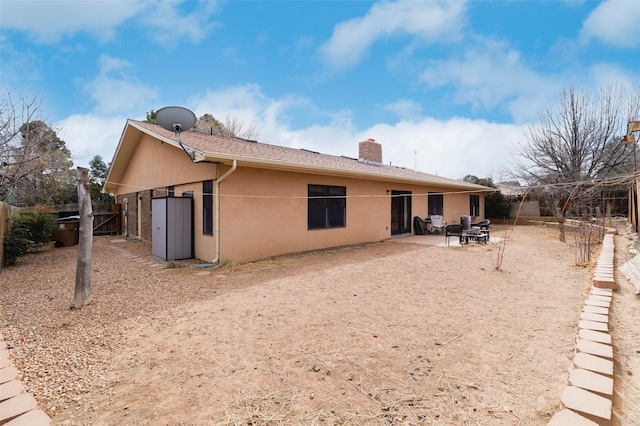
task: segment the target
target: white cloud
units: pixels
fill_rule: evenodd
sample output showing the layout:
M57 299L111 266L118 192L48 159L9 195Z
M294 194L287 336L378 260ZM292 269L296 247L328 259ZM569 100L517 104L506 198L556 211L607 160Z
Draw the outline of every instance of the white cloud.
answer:
M422 106L421 104L410 99L402 99L385 106L384 109L393 113L400 118L411 120L421 116L422 111Z
M116 29L128 19L138 19L143 26L150 30L150 35L158 44L174 46L186 41L193 43L200 42L216 24L209 19L217 9L217 3L213 1L195 2L160 0L133 1L127 0L67 0L63 1L2 1L2 28L27 32L35 42L49 44L56 43L65 37L81 33L91 34L102 43L106 43L116 38ZM181 8L195 6L190 13L184 13Z
M216 24L209 21L211 17L217 10L217 3L212 1L201 2L165 1L155 1L153 6L148 8L145 13L140 16L141 22L151 30L152 37L160 44L170 46L175 46L186 40L193 43L197 43L204 39ZM183 4L195 4L195 9L190 13L182 15L180 8Z
M421 171L446 177L460 179L468 174L500 180L503 172L512 166L513 142L521 137L524 127L507 124L490 123L482 120L472 120L457 118L438 120L428 117L422 117L414 120L406 120L393 123L379 123L364 129L358 129L349 121L344 122L338 121L323 126L317 125L294 131L282 128L280 135L274 135L276 143L301 147L328 154L358 158L358 142L372 138L382 145L383 163Z
M10 29L26 32L39 43L57 43L63 36L81 32L85 32L93 35L103 42L111 41L115 35L115 28L127 19L133 17L145 7L145 2L121 1L2 1L2 26L6 29Z
M292 129L287 118L288 108L303 106L314 109L308 100L294 97L275 99L268 98L257 85L248 84L209 92L191 98L188 103L198 116L207 113L223 119L227 116L237 118L245 124L256 126L260 131L259 141L278 145L308 149L327 154L358 158L358 142L372 138L383 145L383 159L385 163L412 169L417 165L417 170L452 178L461 178L468 174L499 179L503 171L511 165L512 142L522 136L523 127L514 125L458 118L443 120L420 116L414 107L415 118L391 123L379 123L360 130L353 124L349 111L324 113L332 119L325 125L317 124L302 128ZM87 166L92 157L99 153L108 164L112 159L127 118L121 114L109 116L90 114L72 115L55 126L62 129L59 134L72 152L76 165ZM411 102L400 100L395 105L411 107Z
M223 122L227 117L236 119L247 127L256 127L260 132L260 139L268 143L274 129L280 129L287 124L287 109L295 105L299 106L308 103L304 99L293 96L284 96L279 99L270 99L262 93L260 86L253 84L227 87L217 91L209 90L202 94L195 95L186 102L191 106L198 118L207 112ZM282 143L274 140L275 145Z
M491 177L497 180L503 171L511 165L512 142L521 136L524 128L516 125L491 123L486 121L457 118L442 120L421 116L419 105L409 100L399 100L388 107L396 111L412 110L413 119L390 123L380 123L360 130L353 124L349 111L324 112L324 116L333 118L326 124L318 124L296 129L292 129L286 116L290 107L315 108L307 100L294 97L285 97L281 99L270 99L261 90L260 86L251 84L208 92L189 101L198 116L208 112L217 117L232 116L259 129L261 142L297 148L304 148L327 154L358 158L358 142L373 138L383 145L383 161L388 164L412 168L417 164L418 170L453 178L461 178L468 174L473 174L479 177Z
M461 104L469 104L476 108L493 109L502 105L514 118L516 122L525 122L535 117L536 110L545 104L545 100L556 95L562 83L554 84L555 76L538 74L522 61L521 54L503 42L485 39L480 41L478 45L468 47L461 56L439 61L432 61L420 78L431 87L450 86L455 88L452 101Z
M588 72L590 86L592 91L596 91L600 88L613 83L619 83L631 89L638 87L638 83L640 80L640 70L634 73L630 68L623 68L615 64L607 63L596 63L589 67Z
M157 89L146 86L135 77L133 67L128 61L106 55L102 55L99 60L99 73L90 81L83 85L83 91L96 103L89 113L71 115L57 123L55 127L60 129L59 135L70 150L76 166L88 167L91 159L96 155L101 155L106 163L111 162L126 122L127 118L140 118L140 111L148 111L148 105L157 99Z
M425 42L446 41L458 38L460 30L463 26L466 3L462 1L410 1L381 2L372 6L365 16L342 22L335 26L332 36L321 48L321 53L329 66L338 69L353 66L360 62L368 50L377 40L399 34L410 34Z
M245 85L228 87L217 91L212 90L208 90L202 94L198 94L191 97L187 102L193 109L195 114L199 117L207 113L212 115L220 120L224 120L227 116L235 118L244 123L261 122L260 113L265 110L268 101L265 95L263 95L259 86L254 84L247 84Z
M383 162L389 163L425 172L458 179L470 174L483 178L488 176L498 181L504 171L511 167L512 143L521 136L523 128L515 125L492 123L481 120L473 120L454 117L446 120L438 120L428 117L424 117L418 120L402 121L392 124L378 124L358 133L358 141L371 137L383 145Z
M55 127L60 129L58 134L65 142L72 154L75 166L89 167L90 160L96 155L101 155L106 164L111 162L114 155L123 130L126 122L126 117L120 116L115 116L107 117L89 114L79 114L70 116L60 122L56 123Z
M146 86L133 75L133 66L127 61L106 55L102 55L99 60L100 71L96 77L84 85L83 90L96 102L95 112L108 115L116 113L123 114L139 111L144 109L158 98L158 89Z
M594 39L606 45L624 48L636 48L640 46L640 37L638 34L639 5L636 1L607 0L599 4L585 21L581 33L581 37L584 42Z

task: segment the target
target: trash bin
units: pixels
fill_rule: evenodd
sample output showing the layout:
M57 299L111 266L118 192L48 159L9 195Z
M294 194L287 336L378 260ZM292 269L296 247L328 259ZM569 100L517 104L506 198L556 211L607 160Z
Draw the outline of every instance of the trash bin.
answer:
M63 218L57 220L57 225L53 232L55 244L56 247L66 247L76 245L78 244L79 234L79 219L75 218Z

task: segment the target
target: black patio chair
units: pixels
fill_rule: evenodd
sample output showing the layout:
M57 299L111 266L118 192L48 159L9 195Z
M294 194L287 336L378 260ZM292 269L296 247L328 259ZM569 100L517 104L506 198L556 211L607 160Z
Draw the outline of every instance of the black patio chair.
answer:
M450 242L450 237L455 236L459 237L461 243L462 241L463 225L461 224L450 224L445 227L445 241L448 247Z
M481 229L483 233L487 233L487 240L489 240L490 231L489 229L490 225L490 221L489 219L485 219L475 223L471 223L471 228Z
M474 228L479 228L484 230L488 230L490 225L490 221L489 219L485 219L475 223L471 223L471 227Z

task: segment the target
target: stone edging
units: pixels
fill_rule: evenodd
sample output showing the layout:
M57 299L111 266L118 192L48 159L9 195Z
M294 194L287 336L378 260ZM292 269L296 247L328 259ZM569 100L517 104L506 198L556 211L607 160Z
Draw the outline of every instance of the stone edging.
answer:
M616 284L614 278L614 235L608 232L604 237L600 256L597 261L589 296L585 301L578 325L579 330L576 342L573 364L569 370L569 381L561 395L561 401L564 408L553 416L547 425L554 426L574 425L579 426L598 425L602 426L611 425L612 419L613 389L613 354L612 337L609 330L609 311L613 294Z
M9 351L4 337L0 332L0 425L9 426L40 426L49 425L51 420L47 414L43 411L38 409L36 400L29 394L25 390L20 380L18 380L19 374L18 370L10 362Z

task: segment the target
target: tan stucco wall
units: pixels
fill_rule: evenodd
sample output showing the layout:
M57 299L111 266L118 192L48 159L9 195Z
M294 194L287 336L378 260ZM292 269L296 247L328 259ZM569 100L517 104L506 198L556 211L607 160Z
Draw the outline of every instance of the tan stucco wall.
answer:
M419 211L414 209L414 216L417 215L423 218L427 217L428 207L428 193L443 193L443 219L447 224L460 223L460 215L469 215L470 211L470 195L479 195L480 205L480 212L484 212L484 197L482 193L470 193L439 187L418 187L419 194L413 194L413 201L416 205L418 200L421 207ZM474 216L471 221L477 221L484 217Z
M390 225L391 200L390 195L391 190L412 192L412 216L426 217L428 196L428 189L421 186L304 174L245 168L239 165L237 170L221 184L221 257L241 261L257 259L280 254L383 240L391 236ZM307 198L308 184L347 186L346 228L307 230ZM442 187L435 190L445 192L444 203L445 220L451 223L459 222L460 215L469 213L469 194L448 194Z
M388 219L390 208L389 199L386 195L386 187L379 183L340 179L333 177L244 168L240 167L224 181L221 187L221 257L241 261L292 252L305 251L320 248L352 244L368 241L379 241L389 236ZM308 184L347 186L346 228L307 230L307 200ZM248 195L236 197L239 193ZM228 226L231 219L234 225Z
M117 193L122 194L173 185L177 185L206 180L215 178L216 164L206 163L193 164L187 154L175 147L162 142L145 134L130 158L126 171L123 175Z
M221 183L220 224L221 228L220 239L221 243L220 260L230 259L237 262L244 262L282 254L346 245L380 241L390 237L391 191L410 191L412 195L412 216L427 217L428 192L441 192L445 194L443 208L447 223L459 223L460 214L469 214L469 194L450 193L446 188L439 188L301 173L249 168L240 161L236 170ZM207 163L193 164L187 156L178 149L145 135L132 155L118 191L122 194L174 185L176 197L187 191L194 191L194 241L195 257L204 261L211 261L216 257L214 236L203 235L202 182L223 175L230 167ZM307 230L307 196L309 184L346 186L347 190L346 228ZM481 212L483 204L481 195Z

